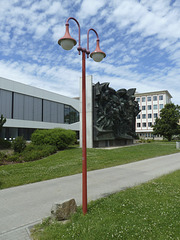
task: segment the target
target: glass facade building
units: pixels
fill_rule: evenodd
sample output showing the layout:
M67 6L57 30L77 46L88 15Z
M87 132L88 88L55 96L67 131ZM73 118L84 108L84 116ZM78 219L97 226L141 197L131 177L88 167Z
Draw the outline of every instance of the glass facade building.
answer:
M63 96L40 89L36 88L9 80L8 79L0 78L0 115L2 114L8 120L5 124L1 133L1 137L9 139L9 138L13 138L19 135L24 135L25 139L30 139L30 136L33 131L38 128L50 128L59 127L68 129L72 129L78 132L79 130L79 101L75 99ZM12 88L12 81L14 86ZM76 123L76 126L72 125Z

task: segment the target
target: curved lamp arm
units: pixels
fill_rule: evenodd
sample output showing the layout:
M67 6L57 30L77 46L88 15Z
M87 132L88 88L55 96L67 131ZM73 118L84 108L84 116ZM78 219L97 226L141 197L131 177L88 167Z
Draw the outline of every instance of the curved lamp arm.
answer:
M91 58L93 58L94 61L98 62L102 61L102 59L106 57L106 54L100 49L99 42L100 41L99 38L98 33L92 28L90 28L87 33L87 49L86 54L87 52L87 58L89 58L89 53ZM95 51L94 51L90 54L89 45L89 33L91 30L94 31L97 37L97 43Z
M89 48L89 33L91 30L94 31L97 37L97 41L99 41L99 37L98 34L95 29L91 28L90 28L87 33L87 58L89 58L90 51Z
M78 20L72 17L69 17L67 20L65 25L68 26L69 29L69 20L73 19L71 20L73 20L77 23L78 27L79 37L79 47L78 45L77 49L79 52L79 56L80 54L81 49L82 51L81 42L81 38L80 33L81 35L80 25L78 21L76 21Z

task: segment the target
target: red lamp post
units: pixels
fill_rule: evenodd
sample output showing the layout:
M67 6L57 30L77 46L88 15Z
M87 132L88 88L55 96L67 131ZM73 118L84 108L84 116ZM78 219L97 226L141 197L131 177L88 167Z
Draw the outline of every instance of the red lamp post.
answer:
M66 25L66 31L64 37L63 37L58 40L58 44L65 50L70 50L77 44L76 40L71 37L69 31L69 21L70 19L74 20L77 24L79 29L79 45L77 48L78 52L79 50L79 56L81 51L82 53L82 204L83 214L85 215L87 212L87 162L86 143L86 60L86 55L87 53L87 58L89 58L89 53L91 58L93 58L94 61L98 62L102 61L102 59L106 57L106 54L102 51L101 50L99 46L99 38L97 32L93 29L92 28L88 30L87 37L87 49L81 47L80 36L80 27L79 23L75 18L71 17L69 18L68 18L65 25ZM97 43L95 51L94 51L90 54L89 47L89 34L90 30L94 31L97 37Z

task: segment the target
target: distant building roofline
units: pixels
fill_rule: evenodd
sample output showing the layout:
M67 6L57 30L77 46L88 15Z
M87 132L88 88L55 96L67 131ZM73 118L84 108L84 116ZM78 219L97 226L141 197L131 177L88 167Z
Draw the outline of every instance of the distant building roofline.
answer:
M135 97L144 96L149 96L156 95L165 94L169 95L170 98L172 98L172 96L169 92L168 90L160 90L162 91L158 91L148 92L140 93L136 92L135 95Z

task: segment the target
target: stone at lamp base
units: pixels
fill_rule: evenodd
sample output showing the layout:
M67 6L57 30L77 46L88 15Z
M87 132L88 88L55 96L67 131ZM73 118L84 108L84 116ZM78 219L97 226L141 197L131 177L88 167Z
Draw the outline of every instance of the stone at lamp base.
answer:
M74 199L72 199L70 200L65 202L61 204L55 204L52 206L51 213L51 219L61 221L68 220L72 214L74 214L77 210L77 205Z

